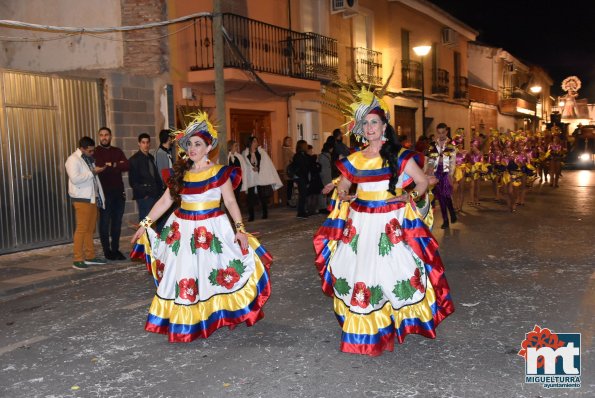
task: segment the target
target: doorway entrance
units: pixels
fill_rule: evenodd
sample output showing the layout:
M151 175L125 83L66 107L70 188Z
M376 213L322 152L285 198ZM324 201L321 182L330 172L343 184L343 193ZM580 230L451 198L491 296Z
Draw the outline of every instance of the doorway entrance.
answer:
M412 145L415 145L416 140L415 127L415 116L417 109L413 108L399 106L395 106L394 111L394 127L398 135L406 135L410 141Z
M270 112L264 111L243 110L237 109L231 109L230 114L231 126L229 139L239 142L241 152L246 147L248 140L251 136L257 137L259 143L267 152L271 156L272 145L271 126L271 121Z

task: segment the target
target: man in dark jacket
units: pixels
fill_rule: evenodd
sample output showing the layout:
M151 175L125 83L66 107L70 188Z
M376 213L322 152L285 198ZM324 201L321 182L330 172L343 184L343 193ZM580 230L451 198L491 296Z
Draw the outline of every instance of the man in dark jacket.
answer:
M100 209L99 234L104 253L106 259L111 260L125 260L126 258L119 250L119 244L122 222L125 206L125 197L122 173L129 170L129 164L122 150L111 145L112 133L108 127L101 127L98 132L100 145L95 148L95 158L97 166L106 168L99 176L103 189L105 197L105 209Z
M133 198L137 203L139 214L139 221L143 220L147 215L162 193L162 183L155 162L153 155L149 154L150 144L150 135L143 133L138 136L139 151L129 158L129 183L133 190Z

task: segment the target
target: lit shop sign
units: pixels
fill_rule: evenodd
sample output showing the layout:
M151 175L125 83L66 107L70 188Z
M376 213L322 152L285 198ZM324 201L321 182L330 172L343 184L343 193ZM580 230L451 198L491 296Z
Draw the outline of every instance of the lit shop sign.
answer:
M516 108L516 112L533 116L535 115L535 111L523 108L517 106Z

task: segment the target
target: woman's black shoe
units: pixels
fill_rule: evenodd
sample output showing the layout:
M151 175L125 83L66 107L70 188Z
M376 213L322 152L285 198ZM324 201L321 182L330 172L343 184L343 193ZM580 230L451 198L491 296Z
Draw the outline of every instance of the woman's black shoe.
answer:
M448 229L449 227L449 223L446 222L441 225L441 229Z

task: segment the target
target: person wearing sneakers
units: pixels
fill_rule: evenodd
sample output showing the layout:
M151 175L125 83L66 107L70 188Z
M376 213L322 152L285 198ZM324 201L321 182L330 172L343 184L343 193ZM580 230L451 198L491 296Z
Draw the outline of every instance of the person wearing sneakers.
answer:
M105 258L109 260L126 260L126 257L120 252L119 248L122 220L124 212L126 199L124 191L124 185L122 177L122 173L129 170L129 164L127 159L122 150L112 145L112 131L107 127L101 127L98 132L100 145L95 148L95 162L97 166L106 166L106 170L99 174L99 178L105 197L104 209L99 211L99 234Z
M69 156L65 164L66 171L68 176L68 189L75 211L76 227L73 238L73 268L82 270L93 264L107 264L106 260L95 256L93 237L97 223L98 207L104 209L105 199L98 174L104 171L107 166L97 167L94 160L95 141L86 135L79 140L79 148Z

